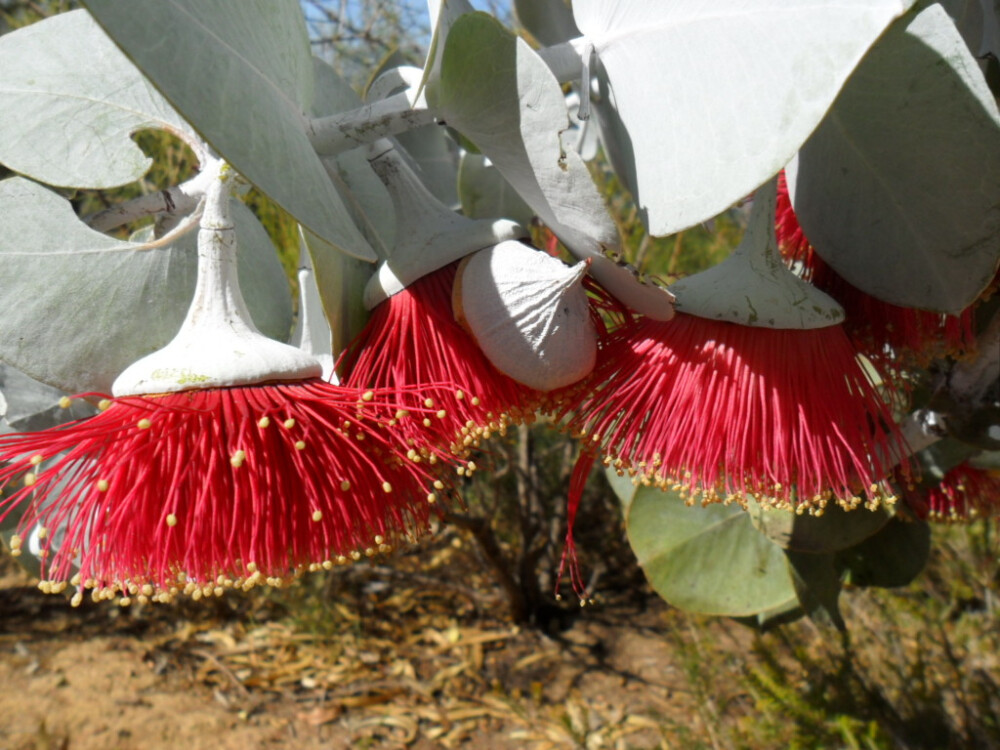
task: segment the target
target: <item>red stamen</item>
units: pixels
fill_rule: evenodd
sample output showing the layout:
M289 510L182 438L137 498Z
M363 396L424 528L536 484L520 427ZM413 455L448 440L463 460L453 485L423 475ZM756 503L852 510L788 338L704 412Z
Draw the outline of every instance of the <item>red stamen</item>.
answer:
M452 291L458 264L453 263L421 278L377 306L365 328L345 352L337 368L345 372L344 383L353 387L386 389L405 410L422 405L431 398L433 414L425 420L412 420L402 425L405 434L419 446L437 443L447 445L457 455L465 455L493 433L504 434L509 424L531 423L543 395L524 386L496 370L472 338L455 320L452 313Z
M556 414L567 419L567 426L603 452L605 464L634 474L640 481L683 491L693 501L742 501L749 495L766 504L821 508L832 498L845 505L873 504L884 496L879 483L906 452L890 413L855 357L854 351L840 326L809 330L780 330L747 327L680 314L670 323L645 320L619 331L604 350L592 378L595 389L564 405Z
M376 412L389 408L384 393L366 394L313 379L299 382L187 391L162 395L119 398L95 417L43 431L0 436L0 488L23 476L25 486L0 503L0 520L17 507L25 506L18 533L44 527L42 576L63 581L78 567L82 587L98 589L98 597L153 588L165 599L180 590L216 589L284 580L297 572L380 551L427 528L434 474L408 457L405 442ZM58 546L50 540L62 534Z
M920 515L934 521L945 522L969 522L980 519L1000 518L1000 472L980 469L967 463L963 463L953 468L945 474L940 483L927 491L924 503L919 506Z

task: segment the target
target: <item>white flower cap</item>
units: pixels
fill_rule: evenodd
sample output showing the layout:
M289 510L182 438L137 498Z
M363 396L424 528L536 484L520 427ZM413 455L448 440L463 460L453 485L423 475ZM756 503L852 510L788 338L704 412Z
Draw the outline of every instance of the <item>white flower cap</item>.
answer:
M841 324L845 318L843 308L831 297L798 277L786 267L779 254L775 232L776 177L756 191L748 227L737 249L724 261L713 267L672 284L670 290L677 298L677 311L705 318L726 321L748 326L782 329L815 329Z
M591 372L596 363L597 333L591 318L588 298L582 282L589 266L589 260L570 266L542 251L517 241L506 241L471 255L461 263L452 296L455 317L469 331L492 364L503 373L523 384L541 391L548 391L577 382Z
M391 143L384 140L373 144L370 163L389 191L396 212L397 240L389 259L382 263L365 288L364 303L369 310L423 276L479 250L493 246L506 240L527 239L530 235L524 228L509 219L473 220L452 211L429 192Z
M279 380L294 380L321 376L321 364L307 353L264 336L254 325L239 288L236 260L236 235L229 211L229 202L235 175L228 165L220 161L209 161L205 168L218 171L206 193L198 237L198 273L195 294L185 320L175 338L163 348L137 361L124 370L114 382L112 392L115 397L251 384Z

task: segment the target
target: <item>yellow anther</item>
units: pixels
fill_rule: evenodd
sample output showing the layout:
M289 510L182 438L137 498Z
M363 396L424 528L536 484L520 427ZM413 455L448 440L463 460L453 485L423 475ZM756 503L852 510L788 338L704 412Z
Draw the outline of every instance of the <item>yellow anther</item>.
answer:
M166 516L166 523L168 527L173 527L177 525L178 521L177 516L171 513Z
M458 400L462 400L466 397L465 396L464 392L461 390L457 390L455 394L455 398Z
M98 403L98 408L102 411L106 411L112 405L112 401L108 399L101 399Z
M283 423L283 427L286 429L290 429L294 427L297 421L293 418L287 418Z
M43 456L40 454L36 454L31 457L30 462L32 466L38 466L43 460Z
M137 423L137 427L140 429L149 429L151 426L151 421L146 418L142 418Z
M64 396L60 398L58 403L61 408L66 409L70 407L72 403L70 397Z
M433 399L429 397L425 399L423 403L426 408L432 408L434 404L434 403Z
M347 480L343 480L341 483L340 487L342 491L349 491L351 488L351 483Z
M246 458L246 453L242 450L237 450L235 454L231 457L230 462L234 468L238 468L242 466Z
M106 492L109 487L109 482L104 479L99 479L96 483L97 490L101 492Z
M369 390L364 392L361 397L362 401L367 402L371 402L374 397L374 391Z
M319 510L315 510L312 514L312 519L314 522L318 522L322 520L323 516L322 512Z
M254 562L249 562L246 566L247 571L252 574L258 571L258 565Z
M470 400L473 406L478 406L480 405L480 401L478 397L474 397Z
M356 550L355 550L350 553L351 560L357 561L361 559L361 554Z
M424 418L422 422L425 427L430 427L432 424L431 420L428 418Z
M380 545L384 543L384 537L381 535L376 535L374 538L374 542L378 545Z
M294 445L295 449L300 451L305 449L306 445L305 441L299 440Z
M27 487L33 486L37 480L37 476L33 473L29 472L24 475L23 482L24 486Z
M382 483L382 488L385 493L391 493L392 491L392 485L387 481L386 481Z
M401 409L396 411L395 418L398 420L402 419L410 415L409 411Z
M469 472L473 472L477 470L477 466L474 461L468 461L467 466L467 471Z
M436 417L439 419L443 419L447 414L446 410L442 409L436 412Z
M78 592L73 595L70 602L73 608L79 607L82 603L83 596L81 592Z
M259 428L267 428L270 424L270 418L264 415L257 423Z
M443 490L445 486L443 482L440 480L435 480L433 483L434 488L438 490Z
M426 498L428 503L431 504L435 504L437 501L437 495L434 493L428 493L427 498Z
M38 539L43 540L47 538L49 533L47 528L43 526L38 527L37 535Z

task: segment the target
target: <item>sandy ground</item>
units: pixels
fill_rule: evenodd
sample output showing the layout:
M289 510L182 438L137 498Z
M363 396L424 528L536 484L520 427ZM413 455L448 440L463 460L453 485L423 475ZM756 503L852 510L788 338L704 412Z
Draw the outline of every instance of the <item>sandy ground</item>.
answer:
M262 597L219 602L209 607L151 605L125 610L106 603L71 609L64 598L38 593L23 573L9 567L0 582L0 750L86 749L90 748L216 750L281 747L307 748L641 748L664 747L665 727L683 727L682 734L703 735L698 702L664 634L670 615L663 605L628 613L593 610L555 637L516 627L483 613L463 615L424 589L397 588L392 594L370 597L355 609L339 605L336 632L316 632L316 624L293 619ZM746 638L742 629L728 625L707 638Z

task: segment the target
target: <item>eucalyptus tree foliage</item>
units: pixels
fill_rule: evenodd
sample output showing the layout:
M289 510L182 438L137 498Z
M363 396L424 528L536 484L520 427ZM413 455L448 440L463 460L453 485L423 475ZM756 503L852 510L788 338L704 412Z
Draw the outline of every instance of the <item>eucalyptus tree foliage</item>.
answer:
M642 3L625 0L551 0L514 3L522 33L462 0L428 0L431 41L422 68L384 63L361 95L310 52L309 25L297 0L83 0L86 7L0 36L0 165L16 175L0 181L0 399L12 428L40 429L52 408L35 405L44 383L63 392L104 391L129 363L163 346L180 326L194 289L193 235L207 187L199 177L81 219L66 198L66 190L111 188L142 179L152 160L131 139L141 129L167 130L189 144L202 167L220 158L301 224L309 336L300 328L294 341L334 358L365 322L364 288L379 262L392 269L394 251L410 238L434 236L434 227L404 225L400 204L368 164L391 150L440 205L428 217L457 208L478 221L541 222L618 300L638 314L666 322L673 314L672 294L612 259L623 251L619 230L587 163L598 150L632 198L648 234L663 237L712 220L787 169L793 206L818 254L850 283L880 300L911 308L958 314L983 298L1000 265L1000 114L989 72L1000 49L1000 12L994 0L680 0ZM689 508L674 494L633 486L611 472L634 550L657 592L679 607L766 623L806 614L842 627L836 603L842 584L901 585L918 572L927 553L927 527L884 511L831 512L819 519L752 507ZM239 274L256 326L275 339L291 337L293 300L271 243L252 212L238 206ZM679 309L712 295L719 309L746 305L769 282L734 260L713 270L713 289L688 281L675 287ZM949 381L951 399L975 414L995 414L999 353L985 345L976 375ZM841 320L837 303L800 315L803 283L793 280L764 326L805 329ZM929 445L949 430L930 406L903 419L914 451ZM983 426L967 454L1000 447L1000 426ZM106 232L150 216L158 226L125 239ZM759 212L753 236L770 237L769 218ZM310 17L328 30L346 20ZM420 270L420 256L396 263Z

